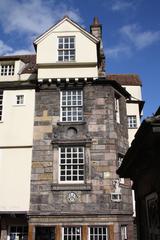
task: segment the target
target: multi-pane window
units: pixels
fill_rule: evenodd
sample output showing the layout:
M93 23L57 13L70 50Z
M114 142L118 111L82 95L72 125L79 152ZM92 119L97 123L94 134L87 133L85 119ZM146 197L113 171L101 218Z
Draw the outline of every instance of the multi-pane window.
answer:
M115 107L116 121L118 123L120 123L120 101L119 103L120 98L116 93L115 96Z
M1 76L12 75L14 75L14 64L2 64L0 67L0 72Z
M0 92L0 122L2 120L2 116L3 104L3 92Z
M59 37L58 40L58 61L75 61L75 37L71 36L67 36L65 37Z
M127 240L128 239L127 234L127 225L121 225L120 229L121 235L121 240Z
M26 226L11 226L10 229L9 239L12 240L18 240L16 239L21 240L27 240L28 236L28 227Z
M137 122L136 115L129 115L128 118L128 128L137 128Z
M19 105L23 105L24 103L24 95L16 95L16 104Z
M62 236L63 236L62 240L81 240L81 228L79 227L63 227L63 231L62 234L63 232Z
M63 182L84 182L84 147L61 147L60 150L60 181Z
M83 119L83 92L80 90L70 90L66 91L62 91L61 94L61 120L65 122L72 121L70 122L77 121L82 121Z
M89 240L108 240L108 231L106 227L102 226L98 226L93 227L90 227L89 230Z

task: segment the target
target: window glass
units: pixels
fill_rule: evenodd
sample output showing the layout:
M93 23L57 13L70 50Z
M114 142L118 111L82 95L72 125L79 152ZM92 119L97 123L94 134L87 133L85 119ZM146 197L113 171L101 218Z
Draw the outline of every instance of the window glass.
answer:
M67 36L69 37L59 37L58 40L58 61L74 61L75 59L75 37Z
M83 92L80 90L73 90L75 91L70 90L68 91L62 91L61 94L61 119L63 122L74 121L83 121Z
M60 181L70 181L68 182L75 181L84 181L84 148L82 147L67 147L63 148L64 147L60 148Z

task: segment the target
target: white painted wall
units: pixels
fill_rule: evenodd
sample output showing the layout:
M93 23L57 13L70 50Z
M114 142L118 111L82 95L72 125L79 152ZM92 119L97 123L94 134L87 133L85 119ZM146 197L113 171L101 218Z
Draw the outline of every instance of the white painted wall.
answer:
M49 78L69 78L92 77L98 77L98 70L97 66L93 67L76 67L56 68L39 68L38 71L38 79Z
M47 67L38 69L38 78L48 78L80 77L98 77L97 58L97 47L96 43L89 38L89 37L84 34L85 33L67 21L65 21L57 27L44 38L41 39L37 45L37 64L43 64ZM73 67L71 62L70 67L68 62L68 66L65 66L65 62L58 62L58 36L75 36L75 59L74 63L83 64L83 66L78 66ZM49 68L49 64L56 64L53 66ZM91 65L92 62L92 67Z
M30 148L8 148L4 149L0 149L0 211L28 211L29 209L30 193L30 187L31 167L32 149Z
M33 130L34 114L35 94L35 90L12 90L10 91L4 91L3 98L3 111L2 120L0 123L0 146L31 146L33 141ZM18 94L23 95L24 93L24 105L16 105L16 95Z
M138 100L142 100L142 91L141 86L133 86L123 85L123 87L125 87L127 91L132 95L130 96L137 98Z

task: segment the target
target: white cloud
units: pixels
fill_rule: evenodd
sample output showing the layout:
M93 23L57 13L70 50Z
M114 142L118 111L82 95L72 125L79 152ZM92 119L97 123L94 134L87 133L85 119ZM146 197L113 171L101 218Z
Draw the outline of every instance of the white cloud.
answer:
M65 15L67 15L74 19L76 21L81 21L81 18L79 13L77 9L73 9L65 4L66 3L59 3L54 0L51 1L47 0L46 1L40 0L27 0L29 1L21 0L23 1L15 0L1 0L0 3L0 22L5 32L8 33L15 31L19 33L33 34L39 34L46 30L46 29L54 24L57 20L61 18Z
M123 11L129 8L134 8L134 2L133 2L130 0L131 1L125 0L113 0L112 2L111 9L114 11Z
M131 41L134 46L139 50L149 46L153 44L158 41L160 41L160 31L141 31L140 27L138 25L134 24L130 25L123 26L120 30L121 34L123 34L123 36L126 40L126 38L130 41Z
M107 58L117 58L125 56L129 56L131 54L131 50L129 46L122 45L119 45L109 48L106 49L105 52Z
M9 54L12 55L21 55L30 54L34 54L35 52L25 49L19 49L21 50L13 51Z
M1 39L0 42L0 55L4 55L8 53L11 53L13 50L10 46L6 45Z

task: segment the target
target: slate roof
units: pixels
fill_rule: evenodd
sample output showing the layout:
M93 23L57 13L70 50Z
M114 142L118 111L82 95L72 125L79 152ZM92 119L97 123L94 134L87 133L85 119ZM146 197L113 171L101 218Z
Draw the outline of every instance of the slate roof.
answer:
M4 56L0 56L0 61L11 61L20 60L26 64L26 65L22 71L21 74L27 73L31 74L32 72L32 74L37 72L36 59L36 55L34 54L30 54L28 55L16 55Z
M142 83L138 75L136 74L109 74L105 76L107 77L106 78L109 80L114 80L118 82L119 84L124 85L140 86L142 85Z

